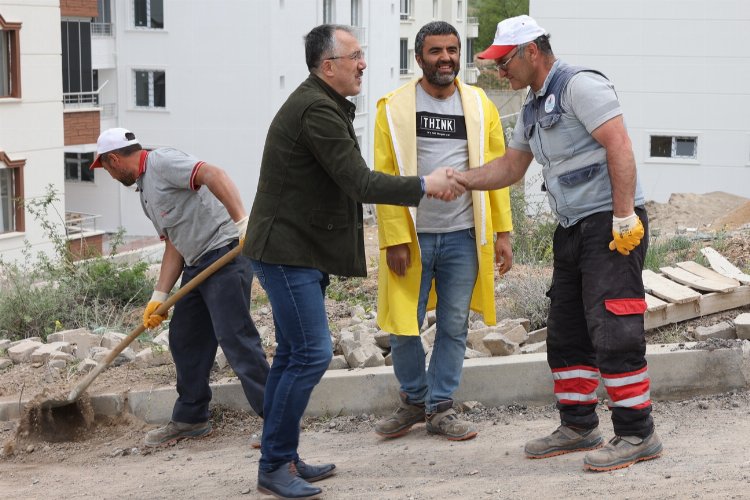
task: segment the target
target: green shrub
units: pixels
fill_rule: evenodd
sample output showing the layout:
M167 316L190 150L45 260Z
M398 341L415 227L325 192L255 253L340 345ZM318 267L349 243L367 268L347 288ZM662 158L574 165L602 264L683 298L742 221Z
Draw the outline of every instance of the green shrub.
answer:
M43 338L57 330L84 327L94 329L99 327L128 329L132 327L134 309L139 309L145 304L154 285L154 280L146 274L148 265L142 261L133 265L117 263L113 259L99 256L85 261L76 262L68 249L67 240L62 230L64 223L56 225L48 214L57 198L54 191L50 186L45 196L34 200L26 200L26 208L36 219L55 249L53 257L42 254L33 257L28 243L20 262L0 262L0 329L10 340L38 336ZM116 235L110 258L116 252L117 242L122 240L122 233Z
M513 185L510 190L510 195L513 226L513 251L515 263L532 265L543 264L550 264L552 260L552 247L554 232L558 223L547 213L540 208L533 210L530 215L526 202L523 186Z

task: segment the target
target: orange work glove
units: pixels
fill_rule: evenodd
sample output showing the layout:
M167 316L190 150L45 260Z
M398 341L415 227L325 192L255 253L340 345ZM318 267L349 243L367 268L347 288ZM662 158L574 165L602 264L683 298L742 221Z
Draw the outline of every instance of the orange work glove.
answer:
M238 231L239 237L239 245L241 248L244 244L244 240L246 235L249 216L246 216L239 220L234 222L235 225Z
M160 324L168 317L168 315L162 316L155 313L156 309L169 297L167 293L154 290L152 296L145 309L143 316L143 324L145 328L150 329L157 327Z
M616 250L623 255L628 255L633 249L639 245L644 236L645 232L642 222L637 215L634 213L627 217L621 218L613 216L612 234L614 239L609 244L609 250Z

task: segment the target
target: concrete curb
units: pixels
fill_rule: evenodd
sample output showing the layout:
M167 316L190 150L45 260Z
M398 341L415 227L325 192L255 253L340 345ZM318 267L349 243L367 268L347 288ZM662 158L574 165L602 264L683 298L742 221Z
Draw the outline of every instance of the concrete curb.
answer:
M653 399L673 399L750 389L750 341L745 340L736 347L710 350L691 350L695 343L657 345L648 345L647 356L652 383L651 394ZM544 353L466 360L461 385L456 394L456 400L476 400L487 406L500 406L515 403L538 405L553 403L552 381ZM327 372L313 393L306 414L312 416L356 415L364 413L384 414L391 411L398 401L398 386L391 367L381 367L353 371L335 370ZM149 423L162 423L169 421L177 393L172 386L145 391L134 391L118 394L100 394L92 397L92 404L96 414L113 416L126 411ZM212 384L213 396L212 403L251 412L239 382ZM19 402L0 399L0 421L19 418ZM600 398L606 398L606 394L600 385Z

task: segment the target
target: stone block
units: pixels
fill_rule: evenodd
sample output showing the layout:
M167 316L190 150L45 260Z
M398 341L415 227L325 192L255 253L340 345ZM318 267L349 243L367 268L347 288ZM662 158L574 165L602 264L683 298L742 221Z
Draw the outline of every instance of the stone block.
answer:
M10 348L20 344L27 341L33 341L41 343L43 343L41 337L36 336L38 337L31 337L24 339L16 341L11 341L11 342L8 348Z
M47 362L51 369L52 368L57 370L61 370L65 369L67 364L65 360L59 359L51 359Z
M76 346L76 348L73 352L78 359L84 359L89 357L91 347L100 347L102 340L102 336L94 334L89 330L85 328L78 328L80 329L67 330L51 334L47 337L48 342L55 342L60 341L67 342Z
M60 352L69 353L73 350L73 346L67 342L59 341L46 344L44 344L36 349L31 355L31 362L36 363L46 363L53 352Z
M364 361L363 367L369 368L370 367L376 367L385 366L385 361L383 355L379 352L374 352Z
M423 341L430 349L434 345L436 333L436 324L432 324L425 330L421 334Z
M385 366L393 366L392 354L390 353L384 358Z
M528 343L520 347L520 352L523 354L527 354L540 353L547 352L547 346L546 341L542 341L544 342Z
M0 339L0 351L2 350L6 350L10 347L11 343L11 341L6 339Z
M107 332L102 335L101 346L110 349L112 349L122 342L127 336L127 335L117 332Z
M518 348L518 344L509 340L502 333L494 332L487 335L483 340L485 346L493 356L504 356L514 354Z
M135 352L129 347L121 352L111 363L111 366L118 366L133 361L135 358ZM108 356L112 350L104 347L92 348L92 359L98 363Z
M7 352L10 359L16 364L21 363L30 362L32 353L44 344L41 342L34 340L25 339L8 348Z
M153 343L155 344L165 346L169 346L169 330L164 330L155 337L154 336Z
M328 370L348 369L349 367L348 363L343 355L337 355L332 358L328 368Z
M695 328L695 340L700 341L705 340L710 338L729 339L737 338L734 326L728 322L723 321L719 323L705 327L701 326Z
M49 354L48 362L55 361L62 361L66 363L71 362L77 358L73 354L67 353L60 351L56 351Z
M149 367L160 366L173 363L173 361L169 349L163 346L152 346L154 347L144 349L135 355L134 363L138 366L145 367Z
M216 354L214 362L214 367L219 370L224 369L228 364L226 356L223 352L223 350L219 347Z
M433 326L436 322L436 312L435 310L431 310L426 312L426 318L425 318L428 325L429 326Z
M528 337L528 333L523 325L518 324L509 330L504 332L503 335L509 340L519 345L527 341Z
M482 341L487 335L495 331L495 327L486 327L469 331L467 337L467 347L476 351L482 352L487 354L491 354Z
M470 330L480 330L488 327L487 326L482 320L476 320L471 323Z
M365 352L361 347L357 348L349 351L348 354L345 354L345 358L348 364L352 368L359 368L363 367L369 356Z
M87 373L94 369L98 364L97 362L90 358L86 358L80 362L76 370L76 371L83 374Z
M467 347L464 354L464 359L474 359L488 357L492 357L488 350L487 352L472 349Z
M3 370L13 365L13 361L11 359L5 358L0 358L0 370Z
M735 329L737 338L745 340L750 340L750 313L744 313L737 316L734 321Z
M546 341L547 337L547 327L543 327L543 328L535 330L529 333L526 343L531 344Z
M375 343L382 349L390 349L390 333L382 330L379 330L374 336Z

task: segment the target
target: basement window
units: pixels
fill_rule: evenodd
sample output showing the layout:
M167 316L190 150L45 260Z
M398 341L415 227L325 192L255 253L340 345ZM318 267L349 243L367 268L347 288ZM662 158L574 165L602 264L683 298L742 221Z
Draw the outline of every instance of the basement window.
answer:
M697 137L681 136L674 136L652 135L650 138L650 158L697 159Z

